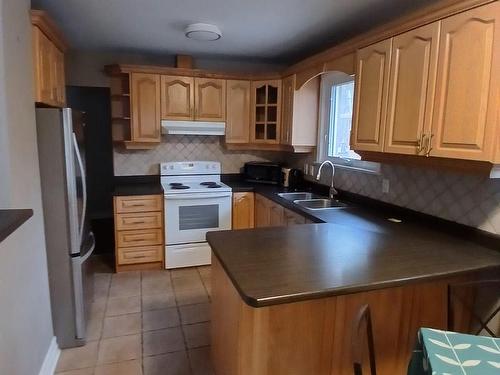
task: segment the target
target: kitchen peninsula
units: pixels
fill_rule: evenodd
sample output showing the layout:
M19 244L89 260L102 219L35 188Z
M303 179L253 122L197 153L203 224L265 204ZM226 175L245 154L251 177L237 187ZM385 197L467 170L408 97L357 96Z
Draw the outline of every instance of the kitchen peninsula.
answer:
M497 272L500 266L500 252L412 223L397 224L390 222L385 225L380 223L378 232L355 226L328 223L208 233L207 238L213 250L212 289L212 355L217 375L333 374L337 375L352 374L351 353L351 327L353 319L362 305L369 304L372 314L378 373L383 375L404 374L420 326L446 328L447 320L447 290L450 283L472 278L480 273ZM341 210L338 215L350 215L348 210Z

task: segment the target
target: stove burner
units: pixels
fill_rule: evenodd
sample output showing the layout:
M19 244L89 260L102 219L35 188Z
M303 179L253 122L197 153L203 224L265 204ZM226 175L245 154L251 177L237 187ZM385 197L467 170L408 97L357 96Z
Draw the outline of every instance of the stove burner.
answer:
M223 186L216 184L210 184L212 185L208 185L207 188L220 188Z
M171 183L171 188L175 190L179 190L188 189L191 187L184 185L180 184L172 185Z
M201 182L200 185L206 186L217 185L217 183L215 182Z
M182 186L183 184L184 183L173 182L168 184L173 187L174 186Z

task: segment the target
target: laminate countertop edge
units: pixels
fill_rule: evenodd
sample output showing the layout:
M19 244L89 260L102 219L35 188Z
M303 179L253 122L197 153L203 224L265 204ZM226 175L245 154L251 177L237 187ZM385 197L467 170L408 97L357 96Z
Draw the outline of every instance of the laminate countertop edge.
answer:
M11 234L15 231L25 222L31 217L33 216L33 209L1 209L0 212L0 243L5 239Z

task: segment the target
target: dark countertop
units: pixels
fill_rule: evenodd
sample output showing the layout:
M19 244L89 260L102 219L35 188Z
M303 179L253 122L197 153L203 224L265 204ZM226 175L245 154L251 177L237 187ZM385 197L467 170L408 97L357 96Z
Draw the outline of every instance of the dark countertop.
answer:
M2 241L12 233L18 228L33 215L33 209L2 209L0 212L0 242Z
M154 195L163 194L163 190L160 181L160 177L157 175L153 175L149 176L115 176L115 187L113 193L114 196L122 196L145 195Z
M339 198L349 204L348 208L320 212L307 210L278 196L277 193L287 191L283 187L249 183L233 178L222 180L233 188L233 192L255 192L317 223L329 223L321 225L317 224L207 233L207 240L242 297L249 305L257 307L399 285L412 281L423 280L500 267L500 237L473 228L341 191ZM329 188L313 184L299 190L304 191L312 190L326 196ZM391 222L389 218L401 219L401 223Z
M391 223L381 231L366 230L359 227L334 224L315 224L231 231L211 232L206 235L209 244L244 301L251 306L258 307L397 286L413 281L421 281L500 267L500 252L432 230L410 224L399 224Z

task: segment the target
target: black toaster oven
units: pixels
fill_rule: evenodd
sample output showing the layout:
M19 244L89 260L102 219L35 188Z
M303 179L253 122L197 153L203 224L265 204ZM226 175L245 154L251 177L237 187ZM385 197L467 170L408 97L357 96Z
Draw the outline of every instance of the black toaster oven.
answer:
M254 161L245 163L244 168L244 175L245 181L252 182L277 185L281 184L282 176L281 165L276 163L270 162L260 162Z

